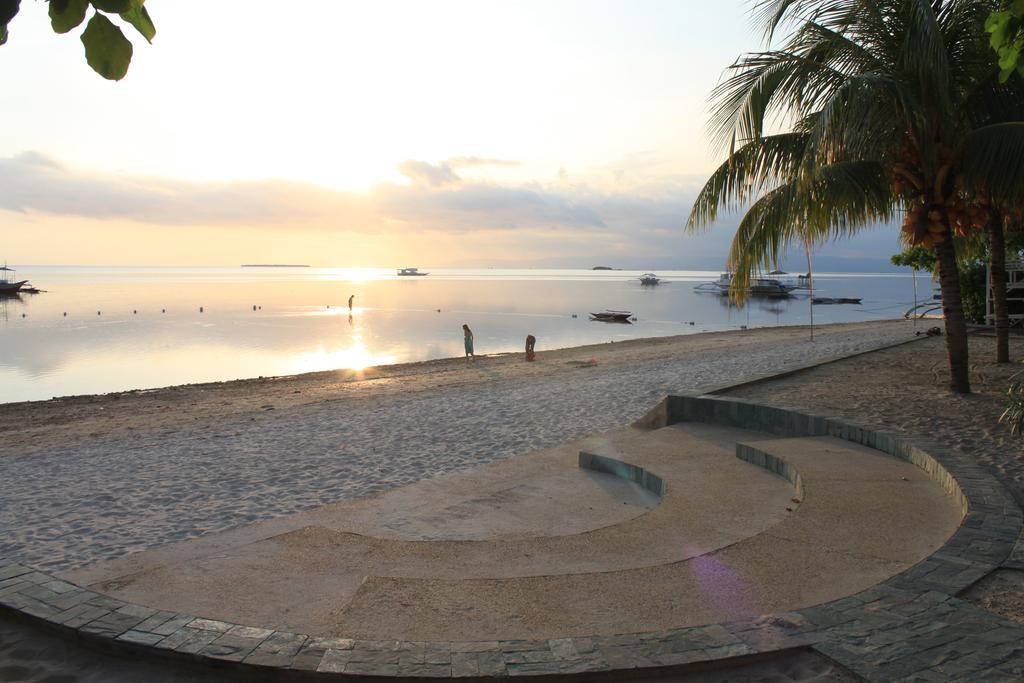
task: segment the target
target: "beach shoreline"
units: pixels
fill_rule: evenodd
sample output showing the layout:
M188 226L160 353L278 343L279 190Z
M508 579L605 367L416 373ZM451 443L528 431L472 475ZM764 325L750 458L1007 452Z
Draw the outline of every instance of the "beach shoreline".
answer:
M114 415L133 415L131 428L202 416L206 418L256 411L274 410L329 401L366 399L394 393L411 393L499 380L531 379L554 374L587 372L598 368L621 367L631 364L678 358L680 354L697 353L721 349L754 349L764 344L808 341L810 326L800 325L706 332L539 350L535 362L525 362L524 353L512 352L479 355L475 361L456 357L373 366L362 369L342 369L211 382L194 383L93 394L61 396L46 400L0 403L0 433L7 436L44 429L51 432L60 426L92 419L113 427L120 423ZM902 319L814 326L815 342L821 345L839 336L874 329L907 328L909 337L910 324Z
M346 368L313 371L283 375L272 375L180 384L84 394L72 394L43 399L0 403L0 412L10 409L52 403L91 402L109 399L116 400L133 395L149 395L161 392L188 390L205 390L255 384L265 386L269 383L291 382L310 385L345 383L444 372L474 362L461 356L375 365L360 369ZM703 347L698 341L723 341L744 338L752 344L768 339L809 337L811 327L807 325L779 325L777 326L700 332L666 336L656 336L537 350L537 361L558 360L567 355L604 354L613 353L605 359L615 362L650 358L665 355L693 344ZM820 338L845 330L857 330L894 324L907 324L901 317L896 319L814 325L814 334ZM477 361L498 361L504 364L509 360L523 360L524 352L477 353Z

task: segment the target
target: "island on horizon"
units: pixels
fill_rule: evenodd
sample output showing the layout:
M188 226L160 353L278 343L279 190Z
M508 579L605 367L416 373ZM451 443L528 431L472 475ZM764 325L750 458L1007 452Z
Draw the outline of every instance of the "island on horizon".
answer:
M312 266L305 264L243 264L239 267L262 267L267 268L271 267L292 268L308 268Z

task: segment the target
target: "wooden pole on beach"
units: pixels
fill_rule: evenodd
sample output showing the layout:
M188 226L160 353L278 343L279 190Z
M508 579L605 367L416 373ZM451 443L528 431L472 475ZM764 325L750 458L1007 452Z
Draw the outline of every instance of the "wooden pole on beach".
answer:
M813 297L813 280L811 256L810 241L805 238L805 249L807 261L808 273L809 304L810 318L810 340L813 341L814 337Z
M916 279L916 275L917 271L916 267L912 269L913 293L914 298L913 317L913 327L916 328L916 326L918 315L917 309L918 303L918 299Z

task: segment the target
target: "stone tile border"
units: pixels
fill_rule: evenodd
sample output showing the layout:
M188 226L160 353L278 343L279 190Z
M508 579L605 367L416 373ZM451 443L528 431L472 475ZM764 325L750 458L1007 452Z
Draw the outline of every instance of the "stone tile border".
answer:
M856 352L841 354L830 357L809 362L789 365L765 374L751 375L743 381L717 385L704 385L697 393L701 395L717 394L787 377L812 369L857 357L891 349L930 338L920 332L918 336Z
M736 443L736 456L740 459L773 472L793 484L797 498L802 500L804 496L803 478L799 470L785 460L756 447L742 443Z
M662 478L636 465L609 457L581 451L578 464L580 468L608 474L633 482L661 498L666 494L667 485Z
M934 444L838 419L710 395L669 396L651 415L663 425L692 421L742 427L784 436L831 436L874 448L911 462L926 472L958 502L964 516L960 527L939 550L904 572L860 593L813 607L741 621L656 632L543 640L468 642L370 641L282 632L145 607L113 599L11 561L0 559L0 606L21 617L107 649L192 660L280 680L358 679L364 677L479 680L509 676L536 676L583 680L615 680L633 669L653 673L724 664L796 648L812 648L869 680L1011 680L1024 678L1024 628L954 597L1008 560L1022 528L1021 512L1000 484L969 459Z

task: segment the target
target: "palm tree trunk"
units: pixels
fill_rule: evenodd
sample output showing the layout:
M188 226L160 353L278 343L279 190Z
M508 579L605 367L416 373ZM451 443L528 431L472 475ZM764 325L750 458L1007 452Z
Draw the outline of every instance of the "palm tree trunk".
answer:
M950 387L953 392L963 394L970 393L968 344L966 327L962 307L959 274L952 232L947 227L946 238L943 242L935 247L938 260L947 350L951 374Z
M1009 363L1009 323L1006 286L1006 274L1005 237L1002 216L997 213L988 223L987 228L990 258L991 285L995 318L996 346L996 363Z

